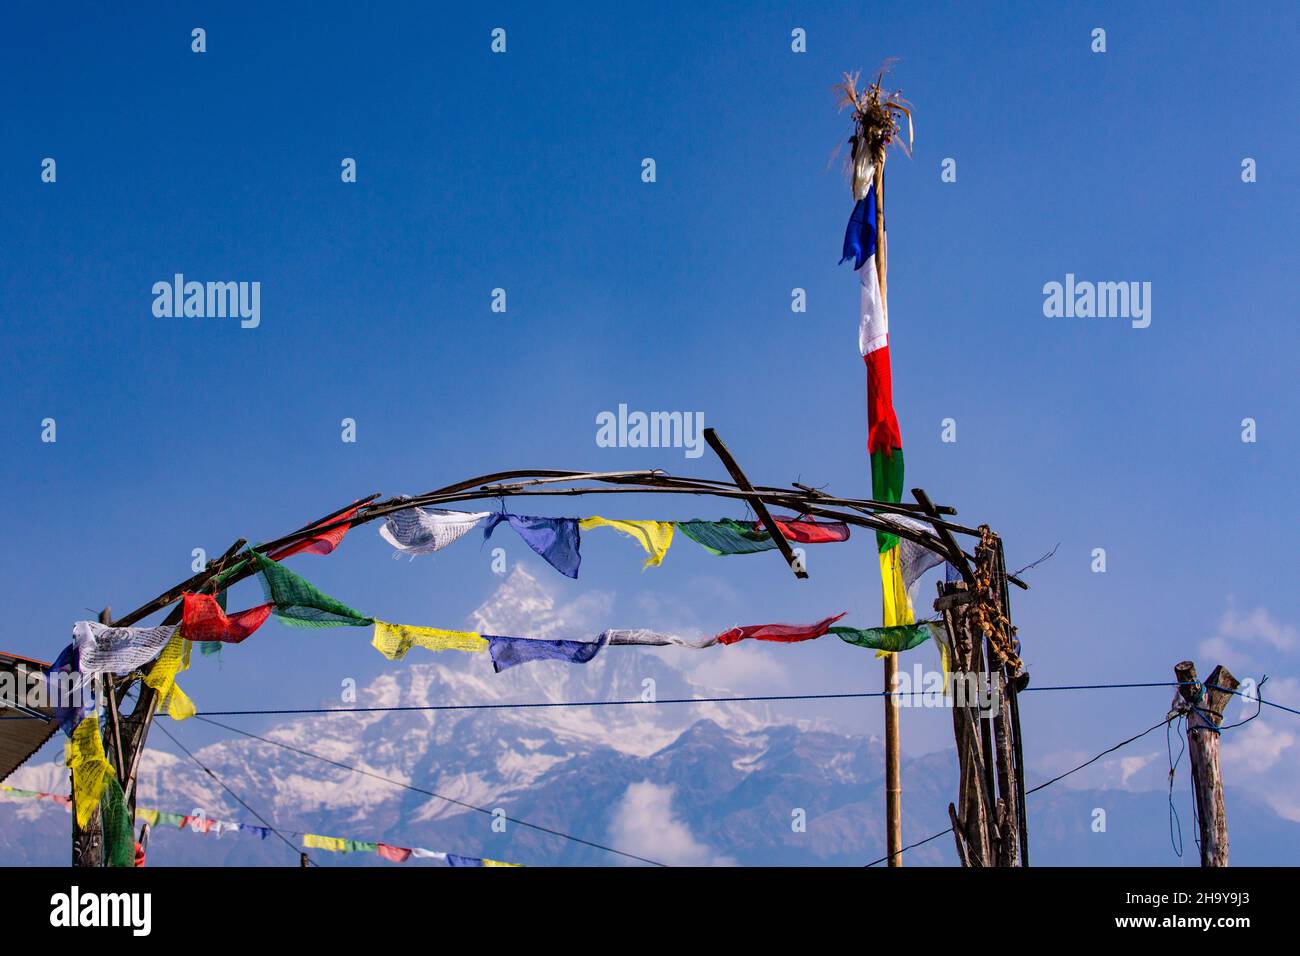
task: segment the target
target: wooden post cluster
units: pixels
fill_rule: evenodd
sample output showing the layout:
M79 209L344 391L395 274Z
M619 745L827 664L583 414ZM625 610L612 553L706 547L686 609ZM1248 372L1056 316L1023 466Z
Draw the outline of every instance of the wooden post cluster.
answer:
M959 762L959 799L948 807L959 859L964 867L1008 867L1028 865L1028 846L1024 799L1023 762L1017 696L1029 680L1023 671L1011 623L1001 540L985 527L980 542L976 549L974 567L957 565L963 580L940 583L935 609L942 614L948 642L954 732Z
M1227 867L1229 863L1229 842L1220 761L1220 728L1226 706L1241 683L1223 666L1217 666L1204 684L1198 681L1195 663L1183 660L1173 668L1179 685L1174 711L1185 714L1191 777L1198 823L1202 867Z

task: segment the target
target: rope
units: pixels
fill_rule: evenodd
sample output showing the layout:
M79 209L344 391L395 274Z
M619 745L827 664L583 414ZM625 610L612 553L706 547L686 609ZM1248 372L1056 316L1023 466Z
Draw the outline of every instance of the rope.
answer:
M1183 844L1181 822L1176 810L1173 795L1177 766L1186 750L1186 739L1183 735L1179 735L1181 747L1179 755L1176 759L1172 754L1171 729L1177 721L1177 719L1166 722L1166 733L1167 753L1169 757L1168 789L1168 803L1171 846L1177 857L1182 858L1183 854ZM1175 832L1178 838L1175 843Z
M199 716L258 716L321 715L369 713L553 708L682 704L803 701L878 698L892 696L896 699L933 697L935 692L919 691L897 692L878 691L812 694L758 695L719 697L671 698L653 700L633 699L547 702L418 705L335 708L298 708L203 711ZM1177 687L1179 682L1146 682L1029 687L1019 692L1038 691L1062 691L1164 687Z
M159 729L198 766L212 779L217 783L233 798L289 847L296 854L302 854L302 850L256 811L210 769L204 764L169 731L159 723ZM308 862L313 866L319 865L308 857Z
M490 816L494 815L492 810L481 807L366 770L348 765L330 758L203 717L198 715L197 719L222 729L327 763L350 772L357 773L418 793L429 796ZM588 840L557 830L505 815L504 819L521 826L640 862L662 867L666 864Z
M413 712L436 711L522 709L645 705L662 704L689 704L719 702L725 703L869 698L886 696L886 692L851 693L687 698L671 698L659 700L629 699L582 701L420 705L341 708L302 708L259 710L204 711L196 716L327 715L358 713ZM916 691L895 695L900 697L921 695L925 692Z

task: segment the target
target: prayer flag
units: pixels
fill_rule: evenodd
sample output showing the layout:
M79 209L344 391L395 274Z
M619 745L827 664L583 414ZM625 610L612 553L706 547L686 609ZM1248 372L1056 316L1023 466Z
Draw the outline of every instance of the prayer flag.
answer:
M502 521L507 521L531 549L541 556L557 570L568 577L577 578L581 560L580 551L580 535L577 518L553 518L525 516L496 512L488 517L484 530L485 541L490 538L496 526Z
M378 856L393 862L402 863L412 856L412 849L397 847L380 842L377 846L376 852Z
M64 648L46 673L48 698L55 720L66 735L71 737L76 728L95 708L93 681L80 670L77 644L73 642Z
M724 519L717 521L696 520L677 522L678 530L716 555L729 555L755 553L773 549L777 546L765 530L757 529L751 524L729 519Z
M893 405L887 303L884 297L876 262L879 234L876 216L874 169L870 169L863 180L872 182L866 196L855 205L845 236L843 261L853 258L860 285L859 345L867 370L868 448L871 464L873 500L896 503L901 500L904 477L904 464L900 430ZM897 536L878 530L877 541L882 581L883 624L887 627L914 623L903 579Z
M107 778L115 773L106 758L97 718L92 715L82 720L65 746L65 763L72 772L72 794L78 826L85 827L102 799L107 783Z
M268 602L274 605L273 612L281 621L292 626L306 627L361 626L371 624L372 620L320 591L308 581L276 562L258 553L254 553Z
M580 520L579 525L583 531L603 525L613 528L636 540L649 556L643 567L647 568L660 565L673 540L674 526L672 522L641 520L606 519L597 515Z
M733 628L716 636L718 642L726 645L733 644L745 639L751 639L787 643L798 642L818 638L827 633L830 627L848 612L842 613L810 625L764 624Z
M159 655L176 630L175 625L146 628L124 627L111 627L95 621L79 621L74 624L73 639L77 647L80 670L85 674L106 673L121 675L128 674L151 661Z
M274 606L268 603L227 615L215 597L209 594L186 593L183 597L183 616L181 629L185 639L196 642L216 642L236 644L241 642L257 630L272 612Z
M379 531L380 535L400 553L414 555L433 553L451 544L466 534L485 518L489 516L490 512L471 513L421 507L414 507L390 514Z
M302 846L306 848L326 850L332 852L346 852L347 841L341 838L323 836L312 834L304 834L302 838Z
M793 543L812 544L842 542L849 539L849 528L846 523L833 521L819 522L810 517L802 516L794 519L774 517L774 521L785 538ZM761 524L755 524L755 530L766 533Z
M104 865L111 867L133 867L135 863L135 845L132 821L122 788L115 773L106 774L104 792L100 802Z
M835 634L847 643L886 652L898 652L912 649L933 636L933 624L921 623L917 624L860 629L847 627L830 627L829 632Z
M308 553L324 555L331 553L343 539L351 525L345 524L283 547L270 555L271 560L281 561L292 555L300 553ZM355 504L352 508L336 516L317 523L314 527L321 527L350 519L356 516L359 507Z
M392 624L375 619L372 645L390 660L402 659L412 647L418 646L433 651L454 650L476 653L486 650L489 643L477 633L443 630L434 628Z
M160 702L160 709L165 709L173 720L182 720L194 716L196 709L193 703L176 683L176 675L190 666L191 643L176 632L143 679L145 684L157 692Z
M594 642L535 639L493 635L483 635L489 643L489 649L495 672L500 672L516 665L537 660L556 660L585 664L594 658L604 644L603 638Z
M608 629L600 636L610 645L655 646L675 645L696 649L700 649L716 645L718 641L717 635L695 642L689 641L675 635L665 634L645 629Z

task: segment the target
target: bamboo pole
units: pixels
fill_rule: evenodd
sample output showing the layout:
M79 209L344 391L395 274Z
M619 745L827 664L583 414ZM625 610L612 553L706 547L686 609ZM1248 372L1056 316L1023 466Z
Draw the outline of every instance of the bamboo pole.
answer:
M883 659L884 689L889 696L884 697L885 717L887 850L889 854L889 867L902 867L900 739L899 734L899 704L895 696L897 675L897 654L889 653Z
M897 654L890 653L883 658L884 706L887 849L890 867L902 867L901 803L901 770L899 720L899 702L895 695L897 676ZM883 200L885 155L883 151L875 157L874 178L874 196L877 230L875 260L881 301L887 321L888 311L886 288L886 244Z

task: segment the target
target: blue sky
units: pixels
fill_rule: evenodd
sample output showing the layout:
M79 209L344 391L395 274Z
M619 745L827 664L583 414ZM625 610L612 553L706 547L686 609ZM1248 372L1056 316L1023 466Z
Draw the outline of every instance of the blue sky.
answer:
M597 448L595 415L618 408L701 411L757 482L806 482L866 498L864 370L856 349L856 281L836 260L851 200L834 151L848 133L829 88L843 73L899 56L892 82L916 105L916 156L887 164L893 369L909 482L1002 533L1013 568L1062 545L1013 601L1026 661L1036 684L1163 680L1210 639L1241 676L1295 674L1294 588L1295 356L1295 12L1289 4L1255 4L1247 14L1192 4L656 4L632 11L550 4L496 5L489 11L321 3L287 13L252 5L153 4L122 15L90 6L65 19L9 8L0 23L0 155L3 484L10 505L0 598L10 610L5 649L52 659L90 608L131 609L188 575L191 549L273 537L366 493L414 493L498 468L657 468L721 478L718 464L674 450ZM717 560L682 540L660 569L643 572L634 546L598 531L588 537L581 580L551 582L572 599L589 589L616 594L616 626L677 626L711 633L734 624L811 620L843 610L864 626L880 614L871 539L810 552L811 581L796 583L775 555ZM389 668L358 630L302 634L272 623L243 647L198 662L184 684L202 709L312 705ZM370 526L328 558L300 557L293 566L343 601L386 619L454 628L500 583L476 541L414 563L394 562ZM1030 755L1096 751L1164 716L1164 689L1088 696L1036 694L1025 709ZM767 662L741 690L878 690L880 666L868 653L826 641L795 648L727 648ZM261 281L262 324L152 316L152 284L180 272L193 279ZM1152 323L1043 317L1042 286L1065 278L1152 282ZM738 515L728 505L651 498L520 509L644 518ZM947 714L919 714L904 726L904 748L922 753L951 743ZM878 733L881 707L875 703L792 710ZM510 558L550 575L518 542L506 537ZM489 53L489 32L507 29L508 53ZM358 183L340 183L341 158L357 159ZM790 52L792 28L807 30L808 53ZM489 311L494 287L507 289L508 313ZM790 312L792 288L807 289L808 312ZM40 182L42 158L57 159L57 183ZM340 442L342 418L357 420L358 442ZM207 53L190 52L194 26L207 29ZM956 444L939 441L945 417L958 420ZM1107 30L1107 52L1090 52L1092 28ZM1242 158L1257 160L1258 182L1241 182ZM1257 420L1258 442L1241 442L1242 418ZM940 182L940 161L957 160L957 182ZM657 183L640 181L642 158L656 159ZM58 442L40 442L45 417L57 419ZM1095 547L1107 549L1107 573L1090 572ZM250 583L231 605L258 599Z

